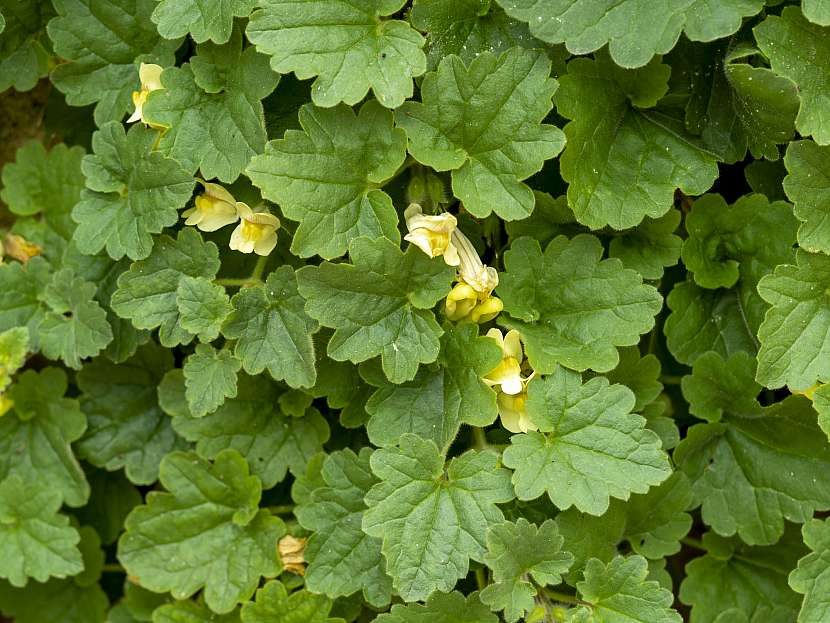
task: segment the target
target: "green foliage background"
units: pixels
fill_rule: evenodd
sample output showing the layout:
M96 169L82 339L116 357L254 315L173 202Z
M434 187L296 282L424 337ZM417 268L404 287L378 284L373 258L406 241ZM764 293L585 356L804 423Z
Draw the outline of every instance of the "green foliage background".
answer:
M0 89L6 99L49 93L35 140L14 135L19 119L0 119L15 155L2 167L0 283L0 613L19 623L424 623L570 622L823 623L830 621L830 112L830 2L812 0L0 0ZM432 213L450 211L485 262L498 270L502 314L483 325L449 321L442 310L456 271L402 240L410 200ZM281 217L277 248L263 259L229 250L230 227L209 232L185 225L180 213L202 193L204 180L223 184L237 199ZM502 425L496 391L481 379L500 362L499 349L484 334L491 327L519 330L533 376L525 404L530 430L511 435ZM162 66L161 88L148 93L140 122L128 125L142 62ZM306 539L301 567L277 547L285 535ZM41 249L26 263L12 247L17 235Z

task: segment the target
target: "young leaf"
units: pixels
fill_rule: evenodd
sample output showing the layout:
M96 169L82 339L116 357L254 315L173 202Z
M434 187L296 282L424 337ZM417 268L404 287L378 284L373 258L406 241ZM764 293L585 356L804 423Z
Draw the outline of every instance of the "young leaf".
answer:
M370 88L379 102L387 108L396 108L413 93L412 78L422 75L426 69L426 58L421 49L424 44L423 38L405 22L387 17L399 11L405 4L405 0L366 0L360 3L344 3L337 0L308 0L299 5L292 0L263 0L251 17L246 33L248 38L260 51L270 55L274 71L284 74L294 72L301 81L317 76L311 91L313 101L317 106L331 107L341 102L352 106L364 99Z
M636 344L640 336L653 326L654 316L662 307L662 300L656 289L642 283L642 277L632 270L624 269L618 259L601 260L603 250L598 238L582 234L570 239L560 235L548 245L543 254L539 243L528 238L521 238L512 243L504 258L506 272L501 274L501 284L497 290L510 317L500 316L501 324L518 330L522 335L530 362L536 371L543 374L553 372L558 363L581 371L590 368L601 372L613 369L618 363L617 347Z
M328 260L345 254L351 240L357 236L385 237L398 242L397 216L390 197L380 187L394 176L404 161L406 152L406 138L404 132L393 127L393 115L371 100L361 107L357 115L344 105L328 110L306 105L299 110L299 121L303 130L287 130L283 139L268 142L264 155L254 157L246 172L265 198L279 204L285 217L300 223L292 242L292 252L302 257L309 257L316 254Z
M229 297L226 293L225 288L203 277L193 277L185 275L180 279L176 292L176 305L179 315L179 324L184 330L198 335L201 342L208 343L218 338L222 325L232 310Z
M185 400L184 379L181 372L173 370L165 378L159 389L160 403L173 417L173 428L184 438L196 444L196 452L205 459L214 459L223 449L234 448L250 463L252 473L262 480L264 489L270 488L284 480L288 469L295 475L303 474L308 462L329 438L329 425L316 409L311 409L302 417L293 418L276 411L276 387L267 378L240 375L237 395L229 399L212 413L203 417L196 417L189 409Z
M619 349L619 364L604 376L613 384L625 385L635 394L635 404L632 411L640 413L650 404L657 400L663 389L663 385L659 380L661 372L660 360L653 354L642 356L636 346Z
M96 289L95 285L75 275L72 269L62 269L52 275L50 283L45 287L41 296L47 310L42 321L38 326L38 338L43 355L51 359L61 359L70 368L81 369L81 359L95 356L113 340L112 331L106 317L106 313L94 299Z
M580 605L569 619L575 623L624 623L630 621L637 621L659 623L679 623L683 620L679 613L672 609L673 594L654 581L647 580L648 570L647 560L639 556L631 556L627 558L618 555L607 565L596 559L589 560L585 570L585 579L577 584L581 599L587 601L590 605Z
M391 580L386 573L386 564L381 554L381 540L365 533L360 527L367 507L363 497L379 481L370 470L371 448L362 448L358 456L349 448L332 453L323 463L321 477L323 482L310 493L310 499L299 505L294 512L302 527L314 531L307 543L305 554L308 565L305 578L306 585L310 591L324 594L331 598L349 595L361 590L365 599L378 608L390 603Z
M559 367L550 375L528 385L527 413L539 430L513 436L503 456L504 465L514 469L513 480L517 497L523 500L535 499L546 491L554 505L563 510L573 505L580 510L597 515L603 514L608 508L610 497L628 499L630 493L645 493L649 487L664 481L671 473L668 458L662 450L657 435L645 427L645 418L630 412L636 402L633 393L622 385L610 385L604 377L593 378L583 385L579 374Z
M0 480L16 475L26 484L47 483L50 490L58 493L66 504L73 507L83 506L89 498L90 489L82 470L71 450L71 443L80 439L87 425L86 418L79 408L77 400L63 397L68 387L67 376L61 369L49 367L39 372L28 370L21 374L8 393L14 406L0 418Z
M403 433L414 433L431 440L444 452L455 438L462 423L478 426L488 426L497 418L496 394L481 378L496 367L501 360L501 352L496 342L486 337L479 337L476 325L468 324L454 328L447 326L441 341L441 349L436 366L421 367L413 380L399 385L388 382L382 377L378 390L374 392L365 407L370 416L366 429L370 439L376 446L395 445Z
M268 275L265 285L245 288L234 296L232 302L233 310L225 323L223 330L225 337L237 340L233 352L241 361L246 372L253 375L259 374L266 369L275 380L283 380L292 387L310 387L316 382L315 356L312 335L318 331L320 325L304 311L305 300L297 288L297 277L290 266L282 266Z
M671 312L667 318L664 327L668 349L675 359L690 366L703 354L713 351L726 358L740 351L755 355L758 345L755 329L750 326L742 304L740 292L736 290L703 290L690 279L684 282L677 283L667 297L666 303Z
M820 623L830 611L830 579L827 572L830 567L830 520L823 520L813 519L802 527L804 542L813 551L798 561L797 568L790 573L788 582L791 588L797 592L805 595L798 617L799 623Z
M755 37L760 49L769 60L773 70L780 75L793 81L797 86L801 103L796 120L796 127L802 136L811 136L820 145L830 144L830 109L825 95L826 85L830 75L828 64L830 58L829 29L806 21L798 7L785 7L780 16L771 15L754 28Z
M186 599L203 587L206 604L217 614L229 613L239 603L252 597L262 576L273 577L281 570L274 545L286 530L281 520L258 508L262 485L256 476L249 476L248 465L236 451L228 449L218 454L214 463L208 463L193 453L172 452L161 462L160 481L169 492L150 492L146 504L133 509L125 522L126 532L119 541L118 557L129 574L139 579L141 586L157 592L170 591L176 599Z
M540 586L561 584L563 575L574 562L573 555L562 550L564 539L559 533L556 522L549 519L538 527L521 518L516 523L506 522L492 526L487 533L487 553L484 561L492 569L494 583L487 586L481 593L481 601L495 611L503 610L505 618L510 623L516 622L535 606L536 587L528 580L530 575Z
M226 45L206 43L197 46L197 54L181 67L172 67L165 70L161 78L164 88L153 92L143 109L144 118L166 128L158 144L161 153L177 161L192 175L198 168L205 179L217 178L226 183L234 182L255 155L263 151L267 139L262 102L276 87L280 78L269 67L267 58L249 47L243 51L243 36L237 30Z
M225 402L227 398L234 398L237 393L237 375L243 364L228 350L216 350L211 345L199 344L194 353L189 356L185 362L183 368L186 390L186 396L190 410L196 418L213 412Z
M136 484L149 485L157 480L160 461L169 452L183 446L158 404L156 389L165 372L173 366L172 354L151 342L139 348L135 356L121 364L114 364L101 357L84 367L78 375L77 382L81 392L81 407L88 419L88 430L78 445L79 454L92 464L113 471L124 468L129 479Z
M72 217L78 224L74 240L84 254L96 254L106 247L107 253L115 260L126 255L134 260L147 258L153 248L153 235L178 222L178 210L190 199L195 183L192 177L175 161L151 149L158 133L139 126L133 126L127 134L120 123L113 122L105 125L92 135L94 153L83 157L82 168L86 178L87 189L82 192L81 201L73 208Z
M542 169L544 161L557 155L564 145L564 133L554 126L541 123L552 107L551 99L558 85L550 76L550 62L542 52L513 48L499 57L485 51L467 66L456 56L445 57L437 70L424 78L421 89L423 103L407 102L396 112L396 123L406 131L409 151L416 160L439 171L452 171L453 192L474 216L486 217L493 211L506 220L526 218L533 210L535 201L532 190L521 181Z
M194 336L180 326L180 314L178 304L178 288L185 276L213 279L218 271L220 265L217 246L212 242L205 242L195 228L185 228L179 232L176 241L166 235L158 238L152 254L146 259L132 264L129 271L124 272L118 279L118 288L112 296L112 308L120 317L130 319L135 327L143 329L159 328L159 339L163 346L170 347L189 342Z
M405 601L423 600L436 590L449 591L468 571L470 558L481 561L486 551L485 536L488 527L503 520L502 511L495 505L514 499L508 471L497 467L497 454L471 451L450 460L445 471L444 458L433 442L411 434L401 436L399 448L376 449L371 458L371 469L382 480L368 492L365 499L369 507L363 517L363 529L366 533L383 539L383 553L395 588Z
M428 69L435 70L442 58L455 54L467 65L481 53L487 51L500 54L511 47L519 46L531 48L537 45L534 38L530 35L526 24L511 19L489 0L414 0L409 18L412 25L419 30L427 33L426 42Z
M311 593L305 590L296 591L289 595L284 585L278 581L270 581L261 588L257 590L255 602L249 602L243 605L241 612L242 623L343 623L342 619L328 618L332 603L327 597Z
M794 568L799 557L806 553L797 530L789 529L779 544L771 547L754 547L745 545L737 539L723 539L711 533L704 534L703 545L708 553L689 562L686 566L686 576L680 587L679 596L681 602L692 606L692 620L727 623L718 617L723 612L735 609L746 617L746 621L795 621L798 612L799 598L787 585L787 575Z
M394 605L389 613L382 614L375 619L375 623L497 623L498 619L481 601L477 593L472 593L466 597L457 591L446 594L434 593L424 604Z
M496 0L510 16L529 23L531 33L548 44L564 43L572 54L579 55L595 51L607 43L614 62L622 67L635 68L645 65L654 55L666 53L674 47L683 30L691 41L708 41L733 34L740 28L743 18L757 14L764 6L763 0L671 0L655 3L644 0L623 0L609 4L600 4L587 0L568 0L564 2L547 3L536 0Z
M674 121L657 111L649 110L666 93L670 67L655 61L636 71L626 71L617 66L602 52L595 60L582 58L571 61L555 99L558 112L572 121L564 127L567 144L560 161L562 177L568 182L568 202L578 221L594 229L609 225L617 230L636 226L645 217L658 218L671 209L677 188L689 195L700 195L710 187L718 174L715 156L693 142Z
M830 380L830 359L827 355L830 351L830 301L826 293L830 283L830 257L823 254L813 254L800 250L796 254L796 265L788 264L779 265L774 272L761 279L758 285L759 295L771 305L757 334L761 344L758 354L757 380L768 388L777 388L786 385L794 389L805 389L815 384L816 380Z
M67 103L77 107L96 103L94 114L95 122L100 126L109 121L120 120L129 107L131 92L139 89L136 59L165 66L173 64L173 54L179 44L178 40L168 41L161 38L150 18L156 2L152 0L52 0L58 15L49 22L47 29L57 56L68 61L57 66L50 76L53 84L66 95Z
M692 374L682 377L682 394L689 404L689 412L694 415L709 422L719 422L725 412L749 416L760 413L761 406L756 399L762 388L754 379L753 370L755 363L750 355L740 352L727 359L715 352L708 352L697 359L693 365Z
M392 383L401 383L415 377L419 364L435 362L439 353L439 338L443 332L430 309L448 293L455 271L439 259L430 259L412 244L404 253L389 239L358 237L349 245L352 264L324 262L318 266L305 266L297 272L300 293L306 298L306 312L321 324L336 329L328 345L328 356L337 361L349 360L356 363L381 355L383 371Z
M816 424L816 417L807 399L794 396L762 410L761 414L745 414L732 411L725 412L719 422L694 425L674 452L675 463L691 480L696 500L702 502L702 517L719 535L728 536L737 533L747 544L774 544L784 531L784 519L803 523L817 510L830 509L830 450L825 436Z
M50 576L63 578L80 573L83 569L81 554L77 547L80 537L76 529L69 525L69 517L58 514L61 504L61 496L59 492L44 488L42 484L26 483L15 473L0 482L0 516L4 517L0 525L0 549L4 553L0 565L0 577L8 579L14 587L24 587L29 577L44 583Z
M682 239L674 234L681 221L681 213L677 210L671 210L657 219L645 218L638 227L613 238L609 246L609 257L618 258L625 267L639 272L646 279L660 279L663 275L665 267L674 266L680 257Z
M218 44L224 44L231 36L234 18L247 18L256 4L256 0L161 0L152 13L151 19L157 26L159 34L166 39L177 39L188 34L199 44L209 39Z
M830 146L820 146L809 140L791 142L788 146L784 160L787 170L787 175L784 179L784 189L788 197L794 204L795 215L801 222L798 232L798 245L805 250L816 253L830 253L830 180Z

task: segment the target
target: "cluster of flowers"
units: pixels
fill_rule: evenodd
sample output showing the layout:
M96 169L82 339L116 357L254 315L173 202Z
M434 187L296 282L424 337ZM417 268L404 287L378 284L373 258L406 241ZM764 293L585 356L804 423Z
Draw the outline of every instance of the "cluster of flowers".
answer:
M437 215L424 215L420 205L413 203L408 206L404 214L408 231L405 239L415 245L430 257L442 257L447 264L457 268L457 283L445 300L445 313L449 320L483 323L495 318L503 308L502 301L491 294L498 284L498 273L495 268L484 265L470 241L457 227L457 219L447 211ZM511 330L505 335L497 328L491 328L485 335L498 344L502 352L502 361L482 378L485 383L496 390L498 407L502 425L508 430L515 433L536 429L527 414L526 405L528 385L535 375L524 355L519 331Z

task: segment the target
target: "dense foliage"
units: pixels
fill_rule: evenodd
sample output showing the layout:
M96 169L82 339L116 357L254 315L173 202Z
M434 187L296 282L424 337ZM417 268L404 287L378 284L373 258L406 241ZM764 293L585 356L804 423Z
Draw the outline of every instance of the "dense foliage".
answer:
M809 0L0 0L0 107L23 102L0 121L10 155L3 164L0 203L0 613L19 623L475 623L565 621L576 623L830 623L830 2Z

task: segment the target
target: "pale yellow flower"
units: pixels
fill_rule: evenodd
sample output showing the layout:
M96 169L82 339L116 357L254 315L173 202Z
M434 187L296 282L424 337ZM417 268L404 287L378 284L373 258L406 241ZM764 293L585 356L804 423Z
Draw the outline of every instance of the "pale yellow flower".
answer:
M497 394L497 403L500 419L503 427L507 430L513 433L525 433L532 430L538 430L538 427L533 424L527 412L526 406L527 398L527 388L518 394L512 395L501 392Z
M491 328L485 336L495 341L502 351L502 360L495 368L484 375L483 379L490 387L496 387L505 394L514 395L522 393L525 379L521 375L521 364L524 358L519 331L511 330L505 335L497 328Z
M232 234L230 241L230 248L245 253L255 253L261 256L266 256L270 254L277 244L277 230L280 225L279 219L268 212L260 212L254 213L248 205L242 202L237 202L236 206L241 221Z
M404 212L408 233L404 239L414 244L431 258L441 256L449 266L458 266L460 262L459 254L452 241L452 235L457 226L456 218L448 212L437 215L424 215L421 206L416 203L411 203Z
M290 535L287 535L278 541L278 551L281 562L282 561L284 570L303 576L305 572L305 567L304 552L307 540L306 538L297 538Z
M33 257L41 255L43 249L38 245L30 242L21 236L16 234L8 233L0 243L0 262L4 254L25 264Z
M182 216L186 218L185 225L195 225L198 229L207 232L213 232L227 225L235 223L239 220L239 214L237 208L237 200L221 185L198 180L206 188L203 194L196 197L194 207L183 212Z
M479 293L481 300L485 300L498 285L498 273L495 268L484 265L475 249L470 241L459 229L452 231L452 241L458 252L460 260L458 267L459 280L469 285Z
M454 322L465 321L480 323L488 322L497 316L503 310L503 302L498 298L487 293L483 296L467 283L460 282L453 287L445 301L445 313L448 319Z
M139 76L141 84L140 91L134 91L132 94L132 99L135 109L134 113L126 120L129 123L140 121L150 126L158 129L160 126L147 122L143 116L143 107L147 100L149 93L163 88L161 81L162 67L156 64L140 63Z

